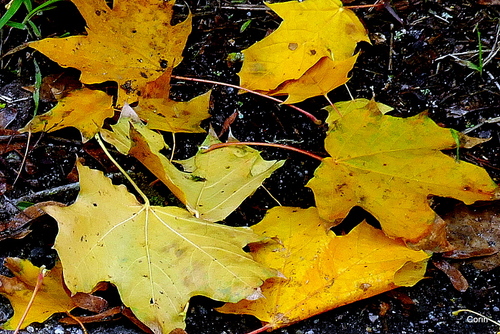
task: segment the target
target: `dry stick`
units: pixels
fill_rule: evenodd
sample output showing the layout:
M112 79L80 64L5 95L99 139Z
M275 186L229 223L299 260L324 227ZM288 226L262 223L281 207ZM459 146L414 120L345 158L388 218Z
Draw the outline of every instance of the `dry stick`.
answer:
M227 142L223 143L213 144L208 147L202 147L204 153L206 153L219 148L230 146L239 146L246 145L263 146L272 147L285 149L301 153L320 161L324 158L311 152L290 146L275 143L255 142Z
M29 151L29 146L31 138L31 129L28 133L27 143L26 146L26 150L18 172L17 173L16 177L12 185L12 187L15 185L19 178L24 166L26 162Z
M40 267L40 272L37 278L37 282L34 288L32 295L24 312L13 334L18 334L21 327L26 318L31 307L38 292L41 287L44 278L47 271L46 272L45 266Z
M368 8L372 8L384 6L385 2L381 2L383 3L379 3L364 5L358 5L348 6L344 6L341 8L347 9L351 9Z
M175 79L191 81L221 85L238 89L272 100L281 104L284 102L277 98L260 93L240 86L235 85L222 82L215 81L204 79L194 78L174 75L170 76ZM285 104L288 106L300 112L312 120L315 124L320 125L322 124L322 121L317 119L314 115L300 108L289 104Z

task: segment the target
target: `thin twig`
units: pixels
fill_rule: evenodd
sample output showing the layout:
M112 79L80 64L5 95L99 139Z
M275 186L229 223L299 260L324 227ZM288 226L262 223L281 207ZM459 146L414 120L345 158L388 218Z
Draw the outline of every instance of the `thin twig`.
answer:
M238 89L272 100L281 104L283 104L283 101L277 98L260 93L243 87L227 83L210 80L173 75L171 77L175 79L191 81L221 85ZM315 124L320 125L322 124L322 121L317 119L314 115L298 107L288 104L284 104L300 112L312 120Z
M29 131L27 141L26 148L23 159L22 160L21 165L18 171L15 179L12 185L13 186L15 185L18 180L25 165L29 151L29 146L31 138L31 131Z
M279 148L297 152L308 156L320 161L324 158L311 152L290 146L281 144L274 143L256 142L227 142L225 143L220 143L211 145L207 147L202 147L203 150L202 153L206 153L219 148L230 146L245 146L249 145L258 146L263 146Z

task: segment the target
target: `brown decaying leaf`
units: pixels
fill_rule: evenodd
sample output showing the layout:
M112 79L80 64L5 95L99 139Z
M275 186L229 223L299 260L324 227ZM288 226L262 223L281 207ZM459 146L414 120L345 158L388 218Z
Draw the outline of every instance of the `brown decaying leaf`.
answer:
M31 232L28 225L34 220L41 216L46 214L41 208L47 205L55 205L64 206L64 204L52 201L48 201L46 202L41 202L33 205L20 212L8 220L4 222L0 222L0 240L4 240L10 238L19 239L24 237Z
M490 203L486 202L473 206L467 206L461 203L456 205L453 210L443 215L443 219L447 222L448 236L448 240L453 247L452 251L444 253L445 257L453 259L469 259L468 262L481 269L486 270L490 270L500 266L500 201L494 201Z
M500 0L478 0L478 4L483 5L500 5Z
M104 298L87 293L79 292L71 296L72 301L79 307L86 310L96 313L100 313L104 311L108 308L108 302Z
M437 268L447 275L455 289L461 292L465 292L469 286L468 282L457 267L454 266L445 260L439 259L431 261L436 268Z

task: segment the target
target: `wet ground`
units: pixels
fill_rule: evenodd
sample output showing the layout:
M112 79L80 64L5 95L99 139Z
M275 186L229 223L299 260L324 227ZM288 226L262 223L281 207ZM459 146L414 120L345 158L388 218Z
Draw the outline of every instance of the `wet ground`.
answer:
M373 45L363 44L358 47L361 53L346 89L342 86L329 95L333 101L349 100L350 96L376 99L395 108L394 115L405 117L425 111L438 123L491 141L462 153L462 158L485 168L496 181L500 182L500 72L497 55L500 24L500 6L478 4L475 0L455 1L393 0L392 5L397 18L384 8L356 10L370 33ZM404 288L339 308L280 330L275 333L300 334L350 333L493 333L499 330L497 326L471 314L451 315L454 310L468 308L496 320L500 319L499 269L482 272L469 265L462 266L462 271L470 286L466 293L455 290L446 275L430 264L426 279L411 288ZM15 204L24 201L54 200L69 203L75 199L77 187L73 166L76 154L85 157L87 164L111 174L116 172L92 142L82 145L78 133L70 129L47 135L35 134L31 139L25 167L14 185L26 148L27 137L2 130L0 137L0 208L0 221L16 213ZM186 1L194 15L194 30L188 42L183 63L175 70L175 74L236 83L240 64L226 61L229 53L241 51L277 27L281 21L258 1L234 2ZM235 136L242 141L282 141L319 154L323 153L324 130L293 110L247 94L240 95L232 88L176 81L172 93L174 98L187 99L213 88L212 118L203 124L206 128L211 124L219 133L225 120L237 110L240 114L231 127ZM1 60L0 97L7 107L2 110L6 129L17 129L28 121L33 113L32 95L20 87L34 84L33 57L37 60L44 76L62 71L41 55L26 49ZM284 205L306 207L314 204L310 190L304 187L319 163L298 154L265 148L262 155L270 159L287 159L287 163L265 183L266 188ZM187 317L187 333L246 333L261 326L259 321L251 317L219 314L212 309L220 304L203 298L193 298ZM0 241L0 257L13 256L28 258L38 265L53 265L56 255L51 248L57 229L54 220L44 217L32 223L33 233L22 239ZM46 35L82 32L84 23L71 3L63 3L59 8L36 20ZM259 221L267 209L276 204L264 190L260 189L227 219L227 224L250 225ZM143 333L127 320L86 325L88 333ZM45 323L30 326L25 333L81 333L80 327L58 325L57 316ZM179 135L176 159L193 155L205 135ZM23 31L2 31L2 54L31 38ZM122 163L146 184L155 179L132 160L124 159ZM315 98L299 105L324 119L326 113L318 110L326 104L323 98ZM7 319L12 312L6 299L0 298L0 321ZM156 184L150 191L161 200L169 195L164 187ZM481 73L469 65L479 63L479 29L484 66ZM351 217L354 222L368 215L357 209ZM179 18L187 12L184 4L177 6ZM54 103L42 102L40 112L48 110ZM240 27L249 20L251 25L241 33ZM439 210L450 210L445 200ZM368 2L354 1L348 5L364 4Z

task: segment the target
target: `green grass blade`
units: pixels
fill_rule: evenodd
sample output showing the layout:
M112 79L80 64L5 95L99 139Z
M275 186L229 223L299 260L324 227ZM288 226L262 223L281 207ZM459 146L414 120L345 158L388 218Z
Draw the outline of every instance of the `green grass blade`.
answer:
M37 115L39 106L40 98L40 90L42 82L42 77L40 69L38 64L36 60L34 59L33 58L33 62L35 69L35 81L33 97L34 103L35 104L34 115L35 116Z
M50 5L63 0L50 0L38 6L29 12L23 21L25 23L31 19L34 16L40 12L46 11L51 9L53 8L55 8Z
M0 28L1 30L17 12L24 1L25 0L14 0L11 4L9 8L0 19Z

